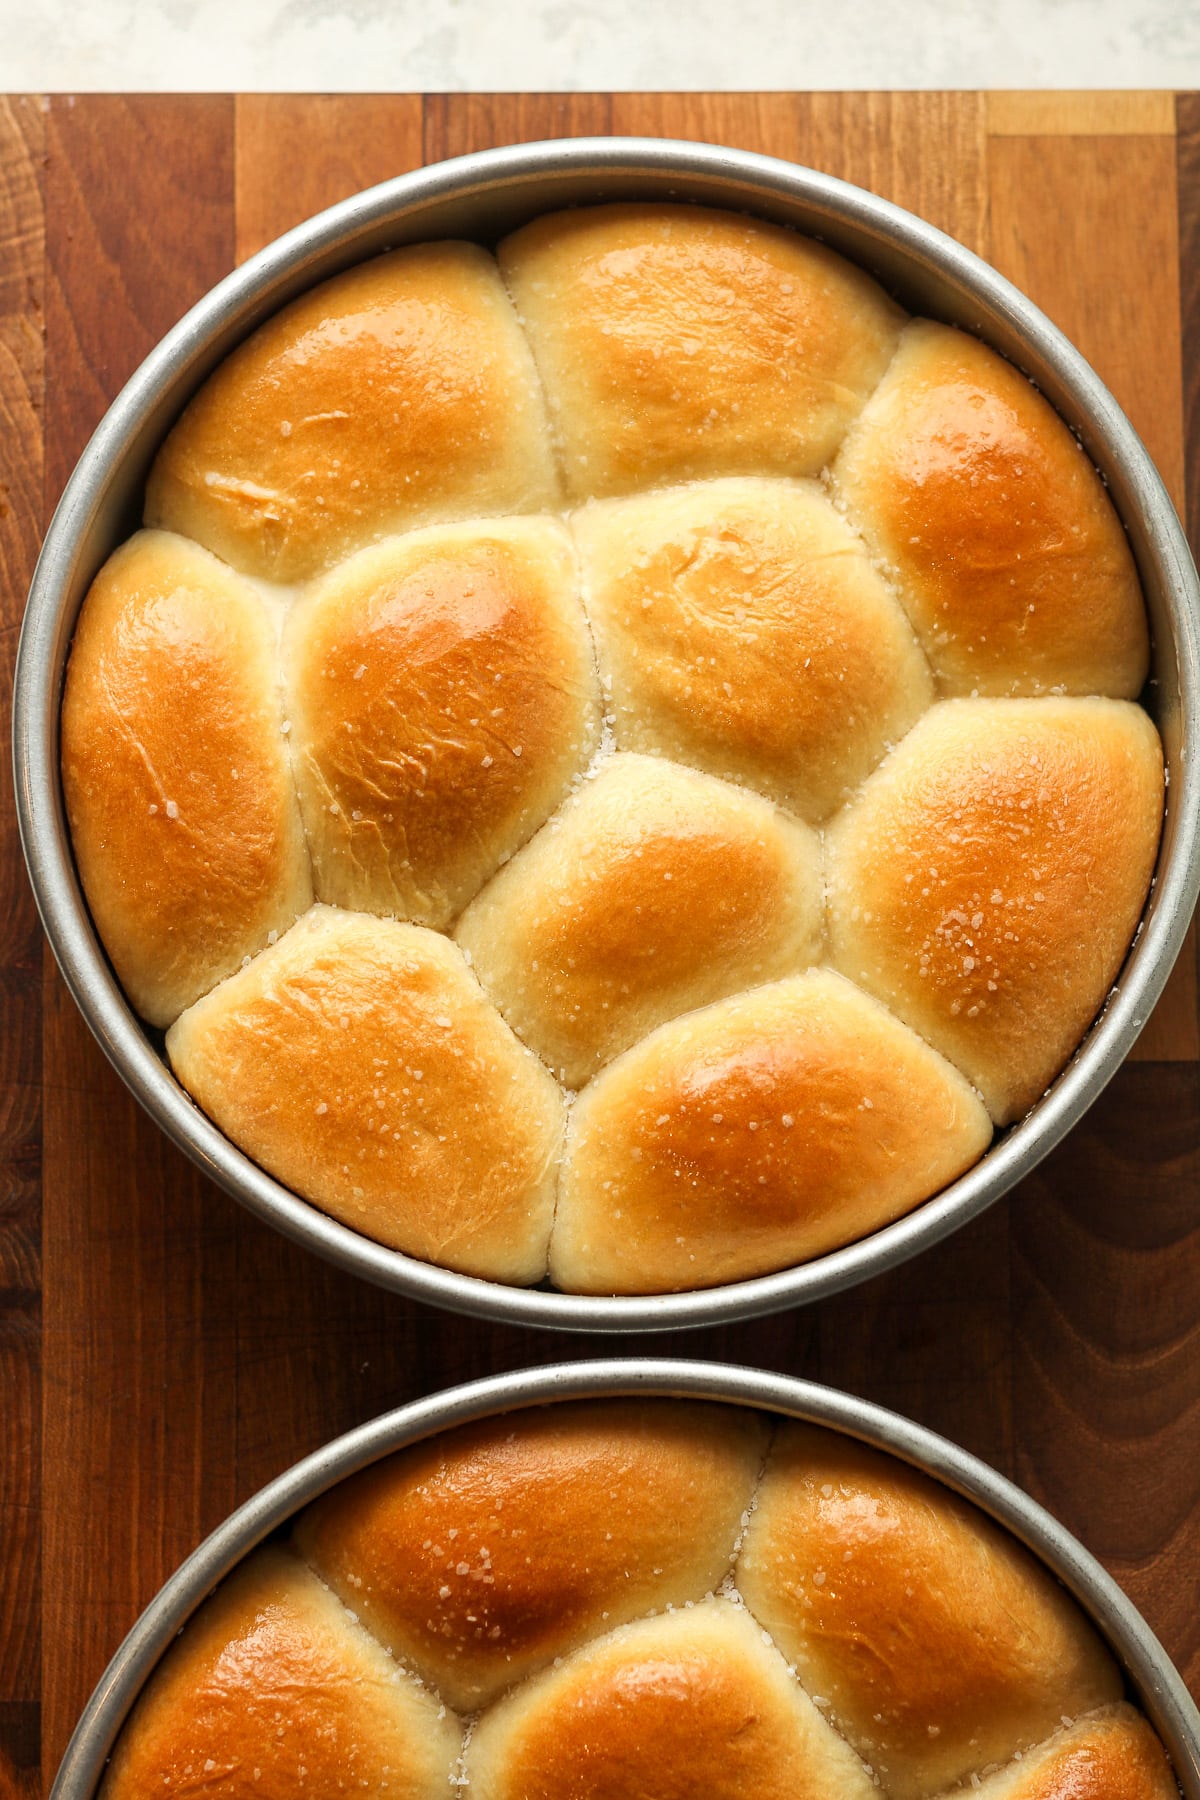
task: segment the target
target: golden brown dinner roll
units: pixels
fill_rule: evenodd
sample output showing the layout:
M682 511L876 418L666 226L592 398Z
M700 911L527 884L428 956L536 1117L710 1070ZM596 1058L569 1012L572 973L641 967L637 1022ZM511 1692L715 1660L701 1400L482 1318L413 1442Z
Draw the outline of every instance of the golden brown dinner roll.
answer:
M718 1600L619 1629L520 1688L485 1715L470 1740L464 1761L471 1795L481 1800L682 1800L701 1795L707 1800L877 1800L877 1792L863 1766L826 1722L745 1611Z
M844 800L933 699L932 678L907 620L854 535L816 483L732 478L586 506L571 522L582 557L585 595L621 747L658 752L751 787L816 822Z
M274 661L278 624L259 593L196 544L162 532L140 532L114 553L99 573L83 605L68 666L62 716L62 773L74 850L90 908L119 978L142 1017L161 1027L295 920L312 901L309 867L282 729Z
M1132 1707L1123 1704L1092 1714L1072 1724L973 1788L972 1800L1092 1800L1179 1800L1179 1791L1162 1748L1150 1726Z
M758 1416L738 1409L683 1402L620 1400L564 1405L472 1424L407 1449L337 1487L299 1519L296 1536L304 1556L392 1651L464 1712L489 1704L503 1689L585 1641L643 1613L700 1599L727 1577L765 1449L766 1431Z
M1121 525L1095 470L1066 425L1026 378L978 340L943 325L918 320L909 325L887 374L843 446L834 470L836 493L893 579L947 694L1037 694L1054 691L1132 698L1140 691L1148 670L1148 634L1136 571Z
M362 546L418 525L487 513L536 512L556 504L557 488L540 392L530 354L490 256L474 244L431 243L398 250L345 272L304 294L269 320L223 362L196 395L157 456L146 491L146 522L186 533L248 573L284 583L306 580Z
M930 1478L832 1431L788 1422L777 1432L738 1564L737 1581L746 1603L791 1663L808 1691L827 1701L829 1719L868 1763L891 1800L918 1800L1005 1760L1055 1731L1063 1718L1121 1698L1122 1682L1116 1666L1073 1601L1014 1539Z
M578 792L466 910L456 934L484 985L518 1033L571 1088L581 1086L601 1064L671 1017L728 994L802 968L814 960L821 942L823 900L820 845L815 834L759 797L659 758L617 754Z
M957 700L932 708L825 834L831 956L838 969L879 997L956 1064L979 1089L998 1123L1020 1117L1053 1078L1095 1015L1119 970L1146 896L1159 836L1163 794L1162 753L1154 727L1140 707L1107 699Z
M463 1736L459 1723L369 1636L331 1593L291 1555L271 1546L256 1552L218 1589L159 1664L118 1742L101 1794L103 1800L130 1800L203 1794L211 1800L294 1800L295 1796L361 1795L367 1800L417 1800L446 1795Z
M276 1177L341 1221L388 1245L465 1272L512 1283L534 1282L544 1274L561 1132L562 1098L554 1081L499 1017L451 942L421 928L315 906L285 937L183 1014L167 1035L167 1052L177 1077L220 1128Z
M302 1196L391 1247L497 1281L554 1280L571 1292L664 1293L754 1277L843 1246L897 1218L961 1174L990 1141L978 1094L999 1124L1018 1118L1062 1068L1102 1004L1138 924L1161 826L1162 756L1149 717L1129 704L1147 674L1147 628L1133 560L1099 477L1067 428L1019 371L962 331L908 318L869 275L815 240L753 216L672 201L576 207L531 221L490 252L455 241L402 247L324 281L256 329L205 381L159 451L146 492L144 531L102 571L82 618L63 711L63 772L77 857L98 930L134 1006L171 1033L176 1070L231 1139ZM562 1119L582 1087L563 1168ZM320 910L282 947L315 895Z
M528 519L435 527L362 551L315 585L291 612L284 641L285 681L297 778L319 899L443 928L490 875L546 818L590 757L599 735L598 693L588 630L579 602L571 543L556 520Z
M1123 1700L1120 1672L1081 1611L1042 1564L972 1505L893 1456L831 1431L728 1404L632 1395L542 1404L444 1429L347 1477L294 1519L290 1547L255 1551L185 1628L146 1687L119 1741L103 1800L215 1789L220 1800L364 1794L406 1800L463 1787L478 1800L924 1800L979 1792L984 1800L1178 1800L1163 1752L1145 1721Z
M737 1280L800 1261L879 1227L937 1191L975 1161L991 1137L985 1110L959 1074L880 1006L828 970L814 970L715 1004L662 1027L595 1078L573 1107L549 1260L553 1281L566 1291L654 1293Z
M611 495L701 477L744 473L810 475L823 467L885 370L903 317L870 277L811 239L739 214L668 204L624 204L580 209L538 218L502 243L497 254L543 379L571 496Z

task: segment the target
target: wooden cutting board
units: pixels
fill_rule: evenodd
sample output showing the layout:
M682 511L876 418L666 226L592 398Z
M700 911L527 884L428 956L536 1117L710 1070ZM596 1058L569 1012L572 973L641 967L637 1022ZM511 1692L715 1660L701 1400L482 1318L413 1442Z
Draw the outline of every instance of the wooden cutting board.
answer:
M329 1268L250 1218L173 1151L107 1068L45 950L24 875L6 780L0 819L0 1796L47 1787L84 1700L134 1617L198 1540L262 1483L335 1434L406 1399L483 1373L596 1353L702 1354L840 1384L941 1430L1023 1484L1106 1562L1200 1693L1200 1056L1194 944L1131 1060L1084 1124L1021 1190L922 1260L827 1303L761 1322L675 1337L589 1340L461 1321L367 1287ZM766 151L842 175L914 209L993 261L1073 336L1129 411L1179 503L1200 519L1200 394L1182 371L1200 369L1200 96L1019 94L65 98L0 101L0 707L7 706L17 629L40 535L71 467L107 403L165 329L233 264L312 211L366 185L447 155L516 140L608 132L693 137Z

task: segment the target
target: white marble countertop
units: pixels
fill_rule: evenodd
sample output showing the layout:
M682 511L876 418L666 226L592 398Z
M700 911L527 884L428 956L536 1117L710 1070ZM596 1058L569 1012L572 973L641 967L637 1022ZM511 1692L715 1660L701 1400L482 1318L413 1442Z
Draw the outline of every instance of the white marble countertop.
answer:
M526 0L249 0L37 0L0 0L0 91L497 91L962 88L1200 88L1200 0L876 0Z

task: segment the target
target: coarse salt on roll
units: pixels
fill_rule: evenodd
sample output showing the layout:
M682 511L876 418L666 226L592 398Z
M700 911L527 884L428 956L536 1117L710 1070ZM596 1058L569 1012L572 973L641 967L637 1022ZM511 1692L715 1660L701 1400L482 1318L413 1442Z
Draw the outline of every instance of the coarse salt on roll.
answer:
M814 970L729 998L663 1026L608 1067L583 1091L572 1111L550 1256L551 1278L568 1292L675 1292L745 1278L802 1260L880 1227L942 1187L977 1159L992 1135L983 1106L961 1076L879 1005L830 971Z
M385 1244L464 1272L513 1283L531 1283L544 1275L562 1127L562 1095L547 1071L512 1035L451 942L422 928L317 906L277 943L183 1014L167 1035L167 1054L181 1083L219 1126L272 1174L335 1217Z
M752 1413L705 1404L605 1400L474 1423L401 1452L343 1484L306 1511L297 1524L297 1541L305 1557L397 1656L466 1713L489 1704L504 1690L594 1636L643 1613L700 1600L727 1578L766 1446L765 1424Z

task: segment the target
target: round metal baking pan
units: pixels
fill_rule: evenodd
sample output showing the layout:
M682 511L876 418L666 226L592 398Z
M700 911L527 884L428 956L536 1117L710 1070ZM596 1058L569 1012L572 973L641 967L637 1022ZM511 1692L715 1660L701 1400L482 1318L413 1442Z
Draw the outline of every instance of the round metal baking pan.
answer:
M1200 1800L1200 1714L1160 1643L1115 1582L1078 1542L1022 1491L955 1445L893 1413L835 1390L781 1375L705 1362L617 1359L561 1365L489 1378L410 1404L352 1431L302 1461L243 1505L192 1554L148 1607L116 1653L79 1721L51 1791L50 1800L92 1800L119 1730L156 1663L187 1620L220 1580L255 1546L313 1499L350 1474L404 1446L466 1421L561 1400L616 1395L699 1397L751 1407L828 1426L899 1456L972 1501L1024 1543L1072 1593L1114 1652L1135 1695L1168 1749L1185 1800Z
M915 216L838 179L772 159L719 147L643 139L582 139L491 151L446 162L367 190L288 233L222 282L169 333L127 384L97 429L62 496L35 573L20 646L13 707L19 824L38 906L65 979L98 1041L131 1090L176 1144L232 1195L293 1239L377 1284L453 1309L523 1323L581 1330L624 1331L700 1326L756 1315L830 1294L902 1262L976 1216L1030 1171L1090 1107L1127 1054L1177 957L1200 887L1200 769L1188 752L1200 700L1200 588L1179 521L1148 454L1113 399L1080 355L1038 309L979 258ZM669 198L739 208L818 236L879 277L910 309L969 329L1030 375L1079 436L1102 473L1128 531L1146 594L1155 641L1151 703L1165 746L1171 785L1156 879L1137 940L1105 1011L1068 1067L1025 1120L1001 1136L978 1164L939 1196L865 1239L797 1267L738 1283L672 1295L607 1298L509 1287L448 1271L389 1250L326 1216L251 1163L189 1100L119 989L91 923L73 863L60 786L58 725L63 673L75 620L89 583L106 556L139 522L141 488L154 451L194 390L228 350L297 292L386 247L450 235L491 243L538 212L602 199Z

